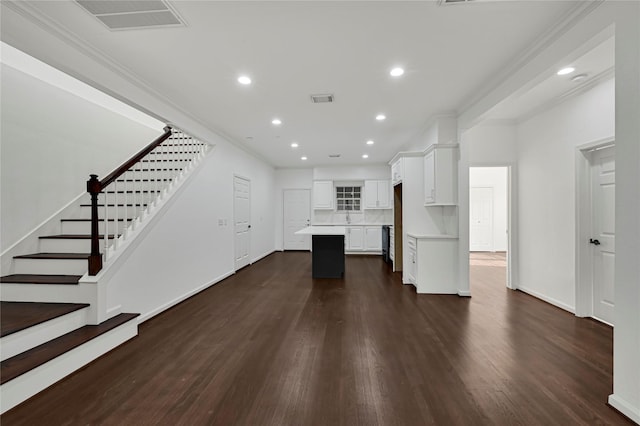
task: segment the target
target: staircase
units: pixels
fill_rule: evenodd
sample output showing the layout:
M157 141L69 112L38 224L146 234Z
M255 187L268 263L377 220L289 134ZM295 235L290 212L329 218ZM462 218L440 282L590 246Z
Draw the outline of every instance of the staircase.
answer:
M117 255L137 236L136 231L145 226L145 220L169 197L171 190L202 157L208 146L179 131L167 127L164 134L100 182L104 184L98 193L91 194L91 183L99 182L94 174L88 184L89 194L78 202L75 216L61 219L58 234L37 236L39 252L15 255L11 264L10 274L0 277L0 413L3 413L109 351L137 335L137 314L113 312L98 312L100 270L108 268L110 259ZM107 319L96 322L96 317Z

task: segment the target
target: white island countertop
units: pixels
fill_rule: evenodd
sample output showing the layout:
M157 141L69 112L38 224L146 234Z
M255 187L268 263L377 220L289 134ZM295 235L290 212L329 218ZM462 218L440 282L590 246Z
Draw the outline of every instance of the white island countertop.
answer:
M346 230L344 226L308 226L294 233L300 235L346 235Z

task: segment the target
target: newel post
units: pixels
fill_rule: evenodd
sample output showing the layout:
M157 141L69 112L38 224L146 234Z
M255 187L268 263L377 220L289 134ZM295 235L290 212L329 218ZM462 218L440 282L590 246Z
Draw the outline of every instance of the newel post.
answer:
M89 275L94 276L102 269L102 257L99 250L99 236L98 213L98 195L101 190L101 185L97 175L91 173L90 178L87 182L87 190L91 197L91 252L88 261L88 269Z

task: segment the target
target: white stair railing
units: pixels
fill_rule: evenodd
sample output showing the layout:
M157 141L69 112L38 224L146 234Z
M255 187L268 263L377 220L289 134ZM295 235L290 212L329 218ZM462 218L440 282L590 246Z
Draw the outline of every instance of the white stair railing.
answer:
M96 275L122 245L144 221L147 216L156 209L179 181L183 179L203 157L209 146L181 131L167 126L163 134L144 149L102 180L98 180L97 175L91 175L91 179L87 182L87 189L91 196L92 207L91 222L91 254L89 260L89 275ZM103 200L102 218L98 217L98 198ZM102 251L100 251L100 241L102 241Z

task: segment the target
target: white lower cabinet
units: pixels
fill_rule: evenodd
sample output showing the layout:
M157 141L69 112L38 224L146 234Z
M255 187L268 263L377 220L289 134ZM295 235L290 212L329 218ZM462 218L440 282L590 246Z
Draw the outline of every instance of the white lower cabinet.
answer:
M362 226L355 226L351 227L347 227L347 232L345 240L345 251L362 251L364 248L364 231Z
M458 258L458 239L450 236L419 236L407 234L407 247L408 251L407 266L405 281L415 285L417 293L444 294L457 294Z
M346 226L345 243L345 251L350 252L373 253L377 254L382 252L382 225L361 225L359 226Z
M381 226L365 226L365 251L382 251L382 230Z

